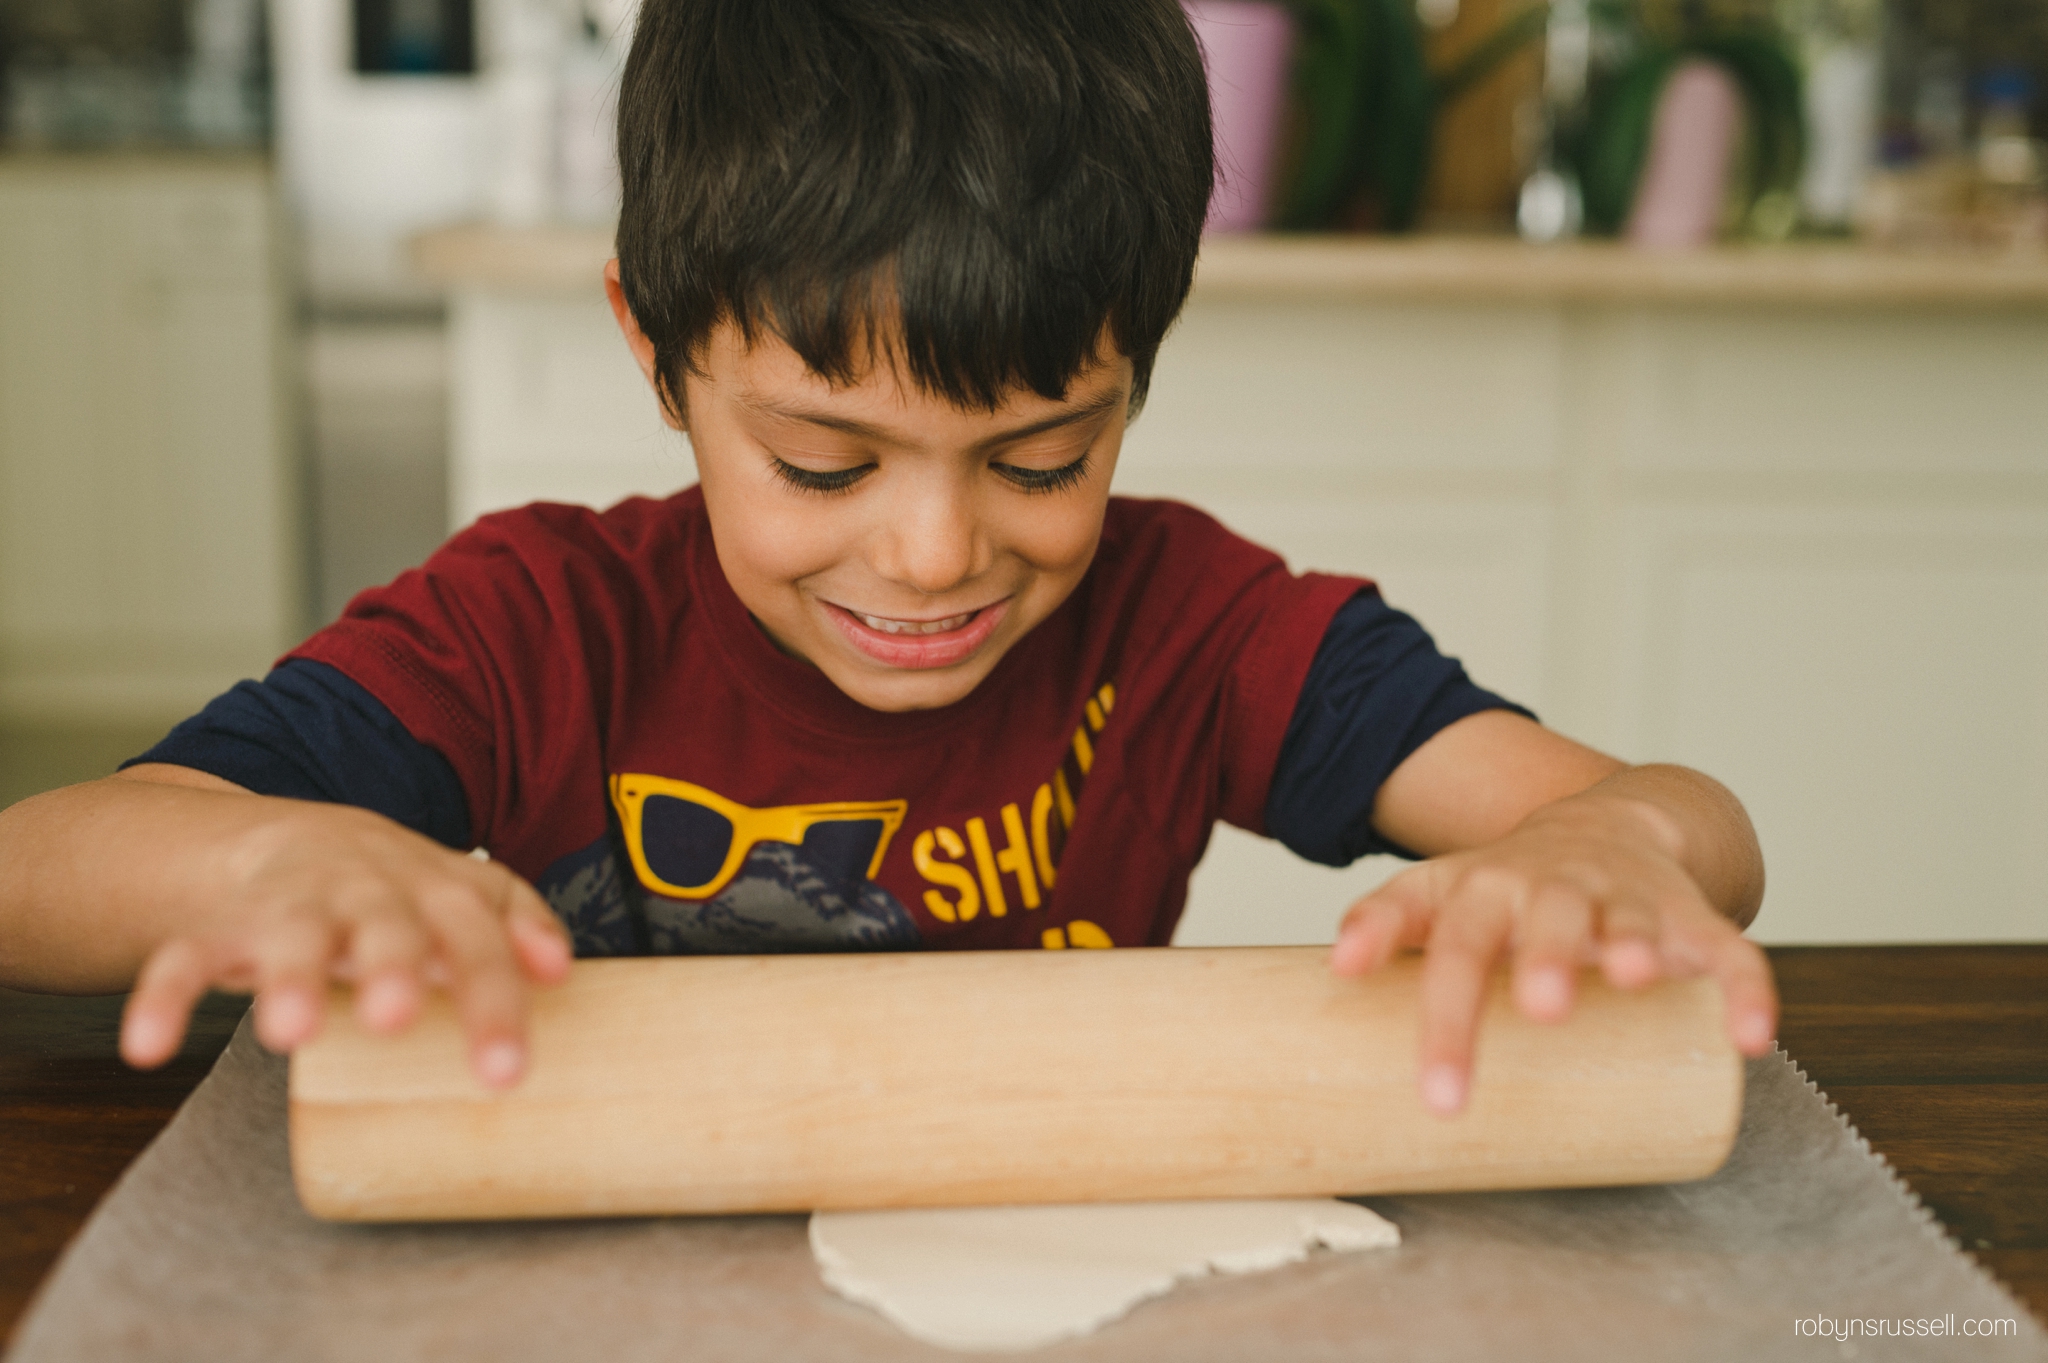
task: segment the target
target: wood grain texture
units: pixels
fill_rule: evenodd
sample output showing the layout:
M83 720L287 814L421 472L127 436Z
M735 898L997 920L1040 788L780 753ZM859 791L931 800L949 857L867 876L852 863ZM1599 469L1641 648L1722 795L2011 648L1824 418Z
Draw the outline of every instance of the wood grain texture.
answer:
M2048 1045L2048 944L1987 946L1786 947L1770 950L1784 1002L1779 1041L1964 1246L2041 1317L2048 1318Z
M247 1000L214 995L202 1001L180 1054L161 1070L137 1073L115 1054L123 996L86 998L47 996L0 989L0 1342L8 1338L43 1276L107 1190L211 1068L247 1006Z
M341 1220L416 1220L1334 1194L1649 1183L1700 1178L1719 1166L1732 1144L1741 1102L1741 1061L1723 1037L1718 990L1708 981L1677 982L1625 997L1589 978L1572 1019L1551 1027L1514 1013L1498 979L1481 1026L1482 1061L1469 1108L1453 1121L1430 1115L1416 1096L1418 959L1405 959L1366 982L1332 977L1324 949L1283 947L591 961L537 1003L530 1075L511 1093L487 1095L470 1075L452 1011L444 1006L400 1038L372 1036L341 1016L294 1058L291 1075L293 1167L302 1200L315 1215Z

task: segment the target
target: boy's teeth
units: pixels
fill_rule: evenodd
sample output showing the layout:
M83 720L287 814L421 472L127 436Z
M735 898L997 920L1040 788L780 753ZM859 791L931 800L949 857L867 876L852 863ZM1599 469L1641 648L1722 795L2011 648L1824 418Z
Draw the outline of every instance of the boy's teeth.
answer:
M914 622L888 619L855 611L856 617L869 627L877 631L892 634L904 634L925 635L950 631L963 627L977 612L970 612L940 620L925 622Z

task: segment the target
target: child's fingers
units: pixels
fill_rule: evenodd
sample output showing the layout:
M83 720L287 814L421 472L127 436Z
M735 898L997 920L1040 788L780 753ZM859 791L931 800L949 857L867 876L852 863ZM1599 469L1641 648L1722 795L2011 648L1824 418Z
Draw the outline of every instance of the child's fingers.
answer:
M411 916L398 911L395 905L364 915L357 923L350 940L347 961L356 986L356 1012L363 1025L374 1031L389 1033L403 1029L417 1017L424 997L420 974L430 946L425 932Z
M1396 875L1371 894L1354 904L1342 921L1331 955L1331 967L1337 975L1361 975L1381 968L1401 946L1421 946L1426 940L1434 912L1434 892L1422 866Z
M181 1046L192 1010L213 982L212 951L196 941L179 938L162 944L147 959L139 974L124 1010L119 1046L124 1060L139 1068L153 1068L167 1062Z
M1428 944L1421 983L1421 1090L1425 1104L1441 1115L1453 1115L1464 1106L1469 1088L1477 1025L1489 977L1505 943L1509 920L1504 908L1476 905L1470 911L1439 916Z
M448 985L470 1043L472 1068L487 1087L504 1088L516 1082L525 1068L526 988L509 940L503 899L495 902L473 884L441 890L422 898L421 910L433 931L449 976ZM502 883L509 888L509 874Z
M1574 997L1577 972L1591 941L1594 911L1590 898L1576 888L1559 885L1538 891L1518 932L1514 964L1514 996L1525 1015L1541 1021L1560 1021L1569 1014Z
M521 965L529 976L539 983L555 984L567 976L573 960L573 948L559 918L535 890L523 881L513 877L507 899L507 924Z
M311 910L294 909L266 922L249 947L255 964L256 992L254 1027L259 1040L273 1053L285 1053L313 1037L321 1025L329 972L335 956L337 928L335 922Z
M1730 938L1718 954L1713 972L1722 989L1728 1036L1743 1054L1755 1057L1769 1053L1777 1024L1778 1000L1768 960L1756 944L1738 935Z
M1722 992L1727 1033L1733 1044L1745 1055L1758 1056L1768 1052L1777 1026L1778 1002L1772 970L1762 950L1726 920L1717 916L1692 919L1671 931L1666 954L1678 957L1686 973L1708 973L1714 977Z
M1664 920L1650 901L1631 895L1614 896L1601 906L1599 962L1607 981L1615 988L1629 990L1644 987L1662 976L1664 968L1659 949Z

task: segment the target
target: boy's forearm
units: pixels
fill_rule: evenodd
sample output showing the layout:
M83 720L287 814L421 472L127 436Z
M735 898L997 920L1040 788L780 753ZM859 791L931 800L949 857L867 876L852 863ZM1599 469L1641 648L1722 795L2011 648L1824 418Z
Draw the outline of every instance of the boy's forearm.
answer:
M1764 867L1755 831L1742 805L1724 785L1695 770L1670 763L1623 768L1573 799L1591 802L1620 801L1633 809L1651 831L1682 864L1712 905L1738 926L1747 927L1760 909L1764 887Z
M107 993L127 989L148 952L172 935L202 929L223 898L234 846L290 822L297 802L113 776L33 797L0 812L0 985L48 992Z

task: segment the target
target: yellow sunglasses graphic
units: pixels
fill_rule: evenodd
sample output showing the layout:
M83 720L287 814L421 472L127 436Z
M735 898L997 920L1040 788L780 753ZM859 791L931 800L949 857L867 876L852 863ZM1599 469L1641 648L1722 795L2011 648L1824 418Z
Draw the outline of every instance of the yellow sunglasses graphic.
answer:
M908 801L838 802L754 809L685 781L638 774L611 776L610 794L620 817L629 855L642 884L666 896L702 900L716 895L732 882L757 844L771 842L803 846L807 859L819 872L872 879L879 873L888 845L907 815Z

